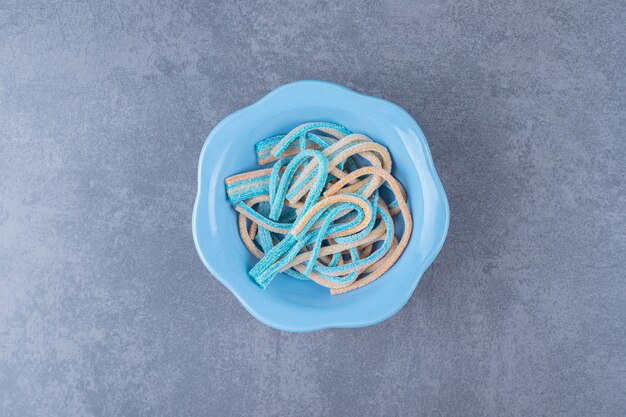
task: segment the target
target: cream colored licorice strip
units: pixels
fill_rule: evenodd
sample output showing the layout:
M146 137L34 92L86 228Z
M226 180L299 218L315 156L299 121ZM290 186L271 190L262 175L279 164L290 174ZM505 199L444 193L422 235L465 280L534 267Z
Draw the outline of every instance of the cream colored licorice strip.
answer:
M343 126L325 121L301 124L284 135L278 135L263 140L256 144L257 160L262 164L275 162L275 166L234 175L225 180L227 196L237 213L239 233L246 248L259 260L250 271L250 276L261 288L265 288L281 271L294 278L311 280L330 289L331 294L339 294L356 289L377 279L393 266L407 246L412 230L412 220L404 188L392 175L392 159L388 150L365 135L351 132ZM393 216L401 215L403 227L402 236L397 237Z

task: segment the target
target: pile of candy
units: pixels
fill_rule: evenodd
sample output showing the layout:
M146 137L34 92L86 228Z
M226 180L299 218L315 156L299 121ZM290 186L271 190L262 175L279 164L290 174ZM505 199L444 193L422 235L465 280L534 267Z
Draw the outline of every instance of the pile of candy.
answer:
M412 228L412 221L403 186L391 175L392 161L387 149L363 134L353 133L341 125L325 122L314 122L300 125L285 135L272 136L257 143L256 148L259 165L275 162L271 168L257 170L232 176L225 180L227 196L235 209L239 212L239 229L242 240L250 252L260 260L248 273L261 288L265 288L278 273L283 272L294 278L311 280L331 289L331 294L344 293L372 282L388 270L402 254L408 242ZM404 230L399 240L395 235L393 216L402 215Z

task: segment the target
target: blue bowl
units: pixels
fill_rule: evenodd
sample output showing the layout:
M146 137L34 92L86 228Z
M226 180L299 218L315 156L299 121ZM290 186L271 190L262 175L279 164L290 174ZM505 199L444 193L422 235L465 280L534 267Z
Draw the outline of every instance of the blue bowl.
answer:
M193 213L193 235L198 253L211 274L229 289L252 315L262 322L277 329L296 332L313 331L328 328L347 328L368 326L385 320L398 311L409 299L424 272L440 251L447 233L449 221L449 209L446 195L435 169L427 142L420 128L408 113L398 106L382 99L360 94L339 85L318 81L300 81L279 87L255 103L228 116L215 127L208 137L201 152L198 173L198 190ZM266 290L260 289L246 274L256 261L239 238L236 213L230 205L224 190L224 179L231 175L258 168L253 145L260 139L288 131L297 125L309 121L325 121L336 122L355 132L364 133L388 148L393 158L393 174L406 188L414 225L408 246L394 266L377 280L361 288L344 294L331 296L328 289L309 281L295 280L281 273Z

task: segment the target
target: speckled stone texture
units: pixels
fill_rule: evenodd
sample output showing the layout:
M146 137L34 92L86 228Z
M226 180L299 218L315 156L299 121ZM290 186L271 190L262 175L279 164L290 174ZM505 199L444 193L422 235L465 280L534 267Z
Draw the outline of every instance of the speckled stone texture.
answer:
M333 1L54 1L0 0L0 416L232 416L620 416L626 413L626 233L625 2L615 1L493 1L487 2ZM329 80L398 103L414 116L426 133L452 209L448 241L405 308L389 320L372 328L289 335L258 323L203 266L192 243L191 224L198 156L206 136L219 120L284 83L301 79Z

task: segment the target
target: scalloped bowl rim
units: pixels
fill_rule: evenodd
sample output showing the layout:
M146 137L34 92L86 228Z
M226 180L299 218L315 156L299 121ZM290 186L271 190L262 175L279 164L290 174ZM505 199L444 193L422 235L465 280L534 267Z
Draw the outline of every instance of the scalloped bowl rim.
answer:
M427 141L419 125L406 111L396 104L380 98L359 93L340 85L326 81L304 80L282 85L273 90L257 101L232 113L219 122L207 137L200 155L198 167L198 187L192 215L192 230L195 247L204 265L214 277L230 290L244 307L258 320L276 329L294 332L315 331L330 328L353 328L374 325L392 316L406 304L417 286L423 274L438 255L445 241L449 226L449 206L445 192L435 168ZM204 252L199 237L198 223L205 220L201 217L205 212L198 209L203 202L208 203L208 179L203 175L208 152L215 148L214 142L220 139L220 134L223 128L246 114L261 108L271 101L280 98L289 101L288 94L297 95L299 90L305 90L310 93L312 88L316 91L324 91L329 94L344 95L349 99L359 101L369 101L371 105L386 106L404 117L407 127L421 143L425 171L419 171L419 179L430 181L437 198L441 199L438 211L440 225L439 232L432 241L430 249L414 270L415 277L412 285L386 308L379 309L379 313L361 318L346 320L338 317L319 319L304 318L302 323L297 324L281 322L281 316L271 308L259 308L248 301L231 277L227 277L218 272ZM342 297L359 292L378 281L365 287L336 297ZM402 255L407 255L410 244ZM412 191L407 189L409 195Z

